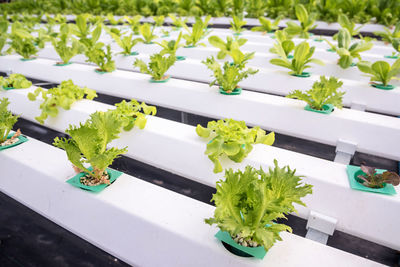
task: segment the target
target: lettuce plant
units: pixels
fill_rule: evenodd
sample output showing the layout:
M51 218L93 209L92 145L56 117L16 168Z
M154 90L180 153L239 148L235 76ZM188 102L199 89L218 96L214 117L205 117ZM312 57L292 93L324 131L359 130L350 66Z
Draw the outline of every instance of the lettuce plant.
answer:
M116 20L112 13L108 13L107 15L107 19L110 24L113 25L117 25L123 22L123 19L121 18L117 20L117 18Z
M78 38L83 39L87 38L88 36L91 32L91 26L89 22L88 21L88 15L86 14L81 14L75 17L76 24L71 24L73 34L77 36Z
M260 17L258 18L261 25L262 26L257 26L252 28L251 31L257 31L265 33L274 31L278 29L279 29L279 27L278 25L280 21L283 18L280 16L277 18L276 18L274 22L264 17Z
M150 61L147 66L146 64L143 60L137 59L134 63L134 67L138 67L140 70L140 72L145 73L151 75L152 79L155 81L159 81L164 80L168 78L165 74L171 66L175 63L176 59L175 55L164 56L160 54L154 54L150 56Z
M37 35L38 36L34 37L34 44L41 49L43 49L44 48L46 43L50 41L51 41L51 39L49 35L48 37L46 30L42 28L36 31Z
M18 116L14 116L11 111L8 110L8 106L10 103L7 98L3 98L1 99L0 100L0 145L6 141L9 134L14 125L17 121L18 120ZM15 134L12 138L12 139L16 138L20 134Z
M146 44L150 44L154 43L152 42L153 40L158 38L157 36L153 34L155 29L155 27L152 27L151 24L147 23L143 23L139 28L139 31L142 37L141 40Z
M373 63L365 61L362 61L357 64L358 69L363 72L367 74L367 76L369 76L371 81L381 82L383 86L387 86L392 79L395 79L400 80L400 78L396 77L396 76L400 74L400 59L398 59L390 66L389 62L383 61L377 61Z
M295 76L299 76L304 75L304 70L310 67L309 63L313 63L321 65L325 64L320 60L312 57L315 51L315 47L310 47L308 43L305 41L295 46L294 52L293 59L288 59L285 51L284 50L276 50L280 58L275 58L270 60L270 63L276 65L287 68L291 70L290 74Z
M140 24L140 20L142 17L143 16L137 15L131 18L127 16L124 16L124 18L127 23L130 27L132 31L135 35L139 35L140 31L139 32Z
M42 101L40 105L41 112L40 116L34 118L42 125L48 116L53 117L57 117L60 107L65 110L69 110L72 104L80 100L85 98L91 100L98 96L95 91L87 88L87 87L82 88L74 84L71 79L67 81L62 81L60 85L54 88L48 89L50 90L45 90L39 87L32 93L31 91L28 95L28 99L31 101L35 101L40 94Z
M169 17L172 21L172 25L174 26L175 30L177 30L185 26L187 21L187 18L183 20L184 19L178 18L174 15L172 14L167 15L169 16Z
M101 25L97 25L97 27L92 30L94 31L89 32L90 36L88 35L84 37L82 37L78 40L86 47L86 50L90 50L95 46L99 39L101 35L102 31L102 27ZM72 26L72 33L74 30L74 26Z
M350 67L353 63L353 58L357 58L361 61L361 57L360 53L371 49L374 43L370 42L367 42L363 40L357 43L351 44L351 36L349 32L346 28L342 28L344 29L340 29L337 38L338 42L338 46L334 45L327 40L326 40L330 46L332 50L333 50L338 54L340 58L338 62L339 66L344 69Z
M208 22L211 18L212 17L208 16L204 19L204 22L200 17L196 18L196 22L192 25L192 31L185 23L184 27L188 34L184 34L183 37L186 41L186 47L194 47L198 45L206 46L205 45L204 43L199 43L201 39L205 37L208 34L207 29Z
M70 161L79 171L85 172L100 183L109 184L109 178L105 169L120 155L127 152L127 148L119 149L115 147L107 149L107 146L112 140L117 139L120 132L122 122L116 118L116 114L109 112L98 112L91 114L90 119L83 124L81 123L78 127L70 125L66 132L71 137L68 139L55 137L53 145L65 150ZM86 167L88 163L92 168L92 170Z
M238 121L231 119L224 119L226 120L211 121L207 123L207 128L202 127L199 123L196 128L196 132L200 137L210 139L205 153L214 164L214 173L222 172L222 167L220 159L224 154L233 161L238 163L243 161L243 160L252 150L254 144L259 144L272 145L275 140L275 134L272 132L266 135L266 132L258 127L248 129L244 121Z
M297 212L293 204L294 203L304 206L306 205L300 200L307 195L312 193L312 185L302 183L301 176L296 176L296 170L291 170L289 166L279 167L277 161L274 159L274 167L265 172L261 167L259 170L247 165L244 171L239 170L235 171L231 169L225 171L225 179L217 181L216 192L211 199L215 204L216 208L213 217L205 220L208 225L216 224L221 230L229 233L234 240L242 246L251 247L263 246L266 251L270 249L277 240L282 240L279 234L283 231L293 232L291 228L284 224L277 223L278 219L286 218L286 215L292 212Z
M70 26L67 24L62 24L60 27L60 32L57 37L52 37L51 41L55 50L61 59L62 60L61 64L68 64L71 58L72 58L78 54L79 54L83 53L85 49L83 44L76 39L70 36Z
M308 39L309 37L309 31L315 28L316 28L317 25L313 24L315 23L316 15L314 14L309 15L309 14L306 9L302 4L297 4L295 7L295 14L297 18L300 23L300 25L296 24L295 22L291 21L286 22L287 26L288 27L284 29L288 34L292 36L297 36L298 34L300 38Z
M7 20L3 19L5 20L0 19L0 57L2 54L2 50L4 47L8 38L8 36L7 32L9 24Z
M213 46L220 49L220 50L217 55L218 60L219 59L223 59L228 55L230 55L233 50L238 49L247 42L247 39L241 38L235 38L235 39L229 36L226 37L226 42L223 41L220 37L216 36L212 36L208 38L209 43Z
M381 37L384 42L388 44L392 42L394 38L400 38L400 21L398 21L395 26L393 31L392 31L388 28L384 28L384 31L380 31L374 32L374 34Z
M28 80L27 80L25 76L21 74L10 74L7 78L0 76L0 87L11 88L19 89L23 89L28 88L32 86L32 82Z
M165 20L165 17L161 15L162 16L153 16L153 20L156 27L159 27L163 25Z
M273 46L269 51L283 58L288 58L290 57L290 53L295 49L295 44L291 39L289 35L284 31L279 30L275 32L276 40L276 41Z
M132 34L128 36L122 36L118 34L111 31L109 33L111 36L122 50L123 51L119 53L127 56L128 56L136 53L132 51L133 47L138 43L142 41L142 39L140 38L134 38L134 35Z
M103 48L104 44L100 42L95 44L95 46L87 50L85 54L87 58L86 62L91 62L97 65L100 68L96 69L96 70L100 72L111 72L115 70L116 69L114 60L112 60L112 54L110 45L106 45L106 52Z
M17 22L16 22L12 24L11 29L10 40L11 38L11 45L8 51L8 52L15 51L15 52L23 57L23 59L32 59L37 54L38 50L34 45L35 41L34 37L30 34L27 30L23 29L22 25Z
M147 122L146 115L156 115L157 110L156 107L147 105L144 102L140 103L133 99L127 103L124 99L122 102L115 104L116 108L109 111L114 113L116 118L121 121L121 126L124 131L130 131L135 125L140 129L144 129Z
M341 27L347 29L351 37L356 36L360 34L360 29L364 26L362 25L356 28L356 24L351 20L344 14L339 14L338 19L338 21ZM333 37L336 41L337 37L337 34L336 33Z
M167 40L162 40L160 44L160 42L154 42L157 44L161 46L162 48L162 49L159 54L163 56L167 54L172 55L176 55L176 52L178 49L184 45L180 43L182 36L182 32L180 32L177 39L175 40L165 41Z
M376 170L374 167L364 166L366 165L361 165L361 170L362 170L364 174L356 176L361 182L363 185L372 188L382 188L387 184L391 184L394 186L398 186L400 183L400 177L397 173L388 171L386 171L381 174L377 174Z
M324 106L329 104L341 109L343 105L342 102L343 96L346 92L339 92L338 89L344 84L336 78L331 76L328 80L325 76L321 76L319 81L315 81L311 89L305 92L299 90L295 90L287 95L288 98L298 99L306 102L312 109L319 110L323 110Z
M242 27L248 23L241 18L243 17L237 16L233 16L232 19L232 21L230 21L231 28L229 29L231 30L237 35L238 35L246 29L242 28Z
M219 62L213 57L208 58L204 61L201 62L206 65L208 69L212 71L215 79L210 83L210 87L216 84L218 84L222 90L228 93L232 93L238 87L238 83L244 79L246 79L250 75L254 75L259 71L250 68L245 70L243 66L226 62L223 64L222 69Z

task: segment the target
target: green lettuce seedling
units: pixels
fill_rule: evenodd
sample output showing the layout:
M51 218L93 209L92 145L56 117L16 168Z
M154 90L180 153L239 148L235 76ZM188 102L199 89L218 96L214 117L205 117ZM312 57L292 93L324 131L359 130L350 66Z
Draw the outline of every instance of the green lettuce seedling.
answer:
M178 30L186 25L187 19L186 17L184 20L180 18L177 18L175 15L171 14L167 15L169 16L169 17L172 21L172 25L174 26L174 30Z
M107 16L107 18L110 24L113 25L117 25L123 22L123 19L121 18L117 20L117 18L116 20L112 13L108 13Z
M254 75L259 71L250 68L248 69L244 69L245 65L238 64L232 64L228 62L225 62L222 67L218 61L217 62L213 56L201 62L206 65L208 69L212 71L215 79L210 83L210 87L216 84L218 84L222 90L228 93L232 93L235 89L239 87L238 83L244 79L246 79L250 75Z
M362 25L358 27L355 26L357 25L344 14L339 14L338 19L338 21L341 27L347 29L351 37L355 36L360 35L360 29L365 25ZM333 37L334 40L336 40L338 36L338 34L335 34Z
M122 50L123 51L119 53L127 56L132 55L132 53L135 53L132 50L134 46L138 43L142 41L142 39L140 38L136 38L132 37L135 36L132 34L128 36L123 36L120 34L116 33L112 31L108 31L111 36Z
M247 17L254 18L258 18L264 16L268 11L268 15L269 13L275 11L269 7L276 1L254 0L250 0L252 1L245 1L244 0L247 14ZM275 14L274 17L278 17Z
M69 24L62 24L60 27L60 32L57 37L52 37L51 41L55 50L61 59L62 60L61 64L68 64L70 60L70 59L79 54L84 53L85 49L84 45L76 39L72 37L71 36L71 32Z
M374 43L370 42L367 42L363 40L357 43L351 44L351 36L349 32L346 28L342 28L344 29L340 29L337 38L338 42L338 46L334 45L327 40L325 41L330 45L331 49L335 51L340 57L338 63L341 68L345 69L349 67L353 64L353 58L357 58L361 61L361 57L360 53L371 49Z
M384 28L384 31L380 31L374 32L374 34L381 37L384 42L388 44L391 43L392 43L393 39L398 38L400 38L400 21L398 21L395 26L393 31L392 31L388 28Z
M345 92L339 92L338 90L343 84L343 82L334 77L330 77L328 80L325 76L321 76L319 81L315 81L311 89L305 92L299 90L295 90L287 95L288 98L298 99L306 102L312 109L319 110L323 110L324 106L329 104L341 109L343 106L342 102Z
M228 55L230 55L233 50L237 50L238 49L247 42L247 39L241 38L235 38L235 39L229 36L226 37L226 42L223 41L220 37L216 36L212 36L208 38L209 43L213 46L220 49L220 50L217 55L218 60L219 59L223 59Z
M313 14L315 13L309 15L305 7L301 4L297 4L295 7L295 14L297 18L300 23L300 25L296 24L295 22L291 21L286 22L287 26L288 27L284 30L291 36L295 36L299 35L300 38L308 39L309 37L309 31L317 27L315 26L318 26L314 24L316 19L316 14Z
M140 72L145 73L151 75L152 79L155 81L159 81L164 80L168 78L165 74L171 66L175 63L176 59L175 55L164 56L160 54L154 54L150 56L150 61L147 66L146 64L143 60L137 59L134 63L134 67L138 67L140 70Z
M124 18L127 23L130 27L132 31L135 35L139 35L140 19L143 17L139 15L137 15L131 18L127 16L124 16Z
M275 32L276 40L276 41L273 46L269 51L283 58L288 58L290 57L290 53L295 49L295 43L292 41L290 36L284 31L279 30Z
M163 56L167 54L170 55L176 55L178 48L183 47L183 44L180 43L182 36L182 32L180 32L177 39L175 40L165 41L167 40L162 40L160 44L160 42L154 42L157 44L161 46L162 48L162 49L159 54Z
M95 64L100 68L96 69L101 72L111 72L115 70L116 69L115 65L115 61L112 58L111 46L109 45L106 46L106 52L103 48L104 44L100 42L95 44L95 46L87 50L85 54L86 54L87 58L86 62L91 62Z
M156 107L147 105L143 102L140 104L137 100L132 99L129 103L124 100L122 102L115 104L116 108L109 111L114 113L116 118L121 121L121 126L124 131L129 131L135 126L143 130L147 122L146 115L156 115L157 110Z
M7 140L7 138L10 132L14 125L17 121L19 116L14 116L11 111L8 110L8 106L10 103L7 98L3 98L1 99L0 100L0 145ZM15 135L11 138L14 138L19 137Z
M359 70L365 73L369 76L371 81L374 81L379 82L383 84L383 86L387 86L392 79L395 79L400 80L400 78L396 77L396 76L400 74L400 59L398 59L390 66L389 62L383 61L377 61L372 64L371 62L364 61L358 62L357 66Z
M154 16L152 17L155 25L157 27L159 27L163 25L165 20L165 17L161 15L162 16Z
M252 28L251 31L257 31L265 33L271 32L276 30L280 28L279 27L278 25L280 21L282 18L282 16L280 16L276 18L274 22L264 17L260 17L258 18L261 25L262 26L257 26Z
M196 18L196 22L192 25L192 31L185 23L184 27L188 34L184 34L183 37L186 41L186 46L189 47L194 47L198 45L206 46L205 45L204 43L199 43L201 39L205 37L208 34L207 29L208 22L211 18L212 17L208 16L204 19L204 22L200 17Z
M48 34L47 36L47 31L45 29L41 28L36 31L37 35L38 36L34 37L34 44L41 49L43 49L45 46L47 42L51 41L51 38Z
M235 35L238 35L246 29L242 28L244 26L247 24L247 21L245 21L239 16L233 16L232 19L232 21L230 21L231 28L229 29L233 31Z
M295 46L294 52L293 59L288 59L285 51L277 49L278 54L281 58L275 58L270 60L270 63L276 65L287 68L291 70L290 74L295 76L299 76L304 74L304 70L310 67L309 63L313 63L321 65L325 65L322 61L318 59L312 58L316 47L310 47L308 43L305 41Z
M81 14L75 17L77 18L75 19L76 23L75 24L71 24L73 34L77 36L80 39L86 39L91 32L91 25L88 21L88 14Z
M302 177L295 174L297 170L291 170L289 166L279 167L277 161L274 159L274 167L265 172L262 168L256 169L247 165L244 171L239 170L235 171L231 169L225 171L225 179L217 181L216 192L211 199L215 204L216 208L213 217L205 220L206 224L215 224L223 231L228 232L234 241L239 244L246 247L254 247L263 246L267 252L277 240L282 240L279 233L283 231L293 232L289 226L276 222L280 219L286 219L286 215L292 212L297 212L293 203L306 206L300 199L312 193L312 185L302 183Z
M214 173L222 172L222 167L220 159L224 154L233 161L238 163L243 161L243 160L252 150L254 144L259 144L272 145L275 140L275 136L274 131L268 134L257 126L250 129L247 127L244 121L238 121L231 119L224 119L226 120L210 121L207 125L207 129L198 124L196 128L196 132L200 137L209 139L205 153L214 164Z
M400 177L397 173L388 171L386 171L381 174L377 174L376 170L374 167L364 166L366 165L361 165L361 170L365 173L362 175L358 175L357 178L359 178L362 182L362 184L368 187L373 188L381 188L385 187L386 184L391 184L394 186L398 186L400 183Z
M141 40L146 44L150 44L154 43L152 42L153 40L158 38L159 37L153 34L155 29L155 27L152 27L151 24L147 23L144 23L146 24L142 24L139 28L139 31L142 37L140 40Z
M65 150L70 161L77 169L88 174L101 183L109 184L109 178L106 171L107 167L111 165L114 160L122 154L127 152L127 148L119 149L115 147L107 149L107 146L112 140L117 139L121 129L121 123L112 112L97 112L90 115L90 119L83 124L81 123L78 127L70 125L68 129L65 132L71 137L68 139L55 137L53 145ZM87 163L91 166L92 170L87 169Z
M40 104L41 114L35 118L40 124L44 124L44 121L49 117L57 117L60 107L65 110L69 110L72 104L80 100L85 98L91 100L98 96L95 91L87 88L87 87L82 88L74 84L71 79L67 81L63 81L59 86L46 90L39 87L32 93L31 91L28 95L28 99L31 101L35 101L40 94L43 102Z
M35 39L27 30L25 30L19 22L16 22L12 24L11 29L10 40L11 38L11 45L9 49L8 48L8 53L12 52L10 51L15 51L15 52L23 57L23 59L32 59L37 54L38 50L34 45Z
M28 80L27 80L25 76L21 74L10 74L9 77L4 77L0 76L0 87L6 88L23 89L28 88L32 86L32 82Z
M0 19L0 56L3 55L2 51L5 45L8 38L8 34L7 31L9 26L9 22L8 21L4 19Z

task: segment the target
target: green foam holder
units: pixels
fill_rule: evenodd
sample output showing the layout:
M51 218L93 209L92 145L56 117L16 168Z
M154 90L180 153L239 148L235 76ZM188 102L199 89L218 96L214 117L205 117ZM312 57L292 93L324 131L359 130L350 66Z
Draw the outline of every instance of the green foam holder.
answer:
M60 63L62 64L57 63L52 66L65 66L73 64L71 63L73 62L69 62L65 63Z
M289 55L288 54L287 59L293 59L295 57L293 55Z
M10 90L17 89L13 87L3 87L5 86L1 87L5 90L8 90L6 91Z
M296 77L304 78L307 78L311 76L311 73L307 72L303 72L302 74L289 74Z
M146 42L143 44L151 45L149 44L154 44L154 42L150 41L152 42Z
M20 61L31 61L36 59L38 58L32 58L24 59L26 58L21 58Z
M107 73L111 73L112 72L101 71L97 69L93 70L97 73L102 75Z
M220 94L227 95L240 95L242 91L242 88L238 87L240 88L235 88L232 92L228 93L227 91L223 90L223 89L220 85L219 90Z
M234 36L238 36L242 35L242 33L233 33Z
M139 53L135 51L134 51L129 54L124 56L134 56L139 55Z
M333 52L334 54L335 50L330 48L325 51L332 52Z
M350 185L351 189L358 190L368 192L384 194L389 195L395 195L396 191L393 185L391 184L387 184L382 188L372 188L365 186L361 183L358 181L362 181L356 176L360 175L363 175L364 173L359 166L347 165L347 166L346 170ZM387 170L380 169L377 169L377 174L381 174Z
M352 63L351 62L350 67L354 67L358 65L356 63Z
M389 84L385 86L386 85L373 83L370 85L372 86L379 89L386 90L391 90L395 88L395 86Z
M314 41L317 42L323 42L324 40L319 38L315 38Z
M397 59L400 57L398 56L392 55L390 56L386 55L383 57L393 59Z
M171 76L170 78L170 75L166 75L168 76L164 76L161 80L154 80L152 77L149 81L152 83L164 83L170 80Z
M28 141L28 138L22 135L20 135L20 136L16 138L20 139L15 143L10 145L4 146L0 146L0 151L3 150L16 146ZM7 137L7 139L9 139L16 133L10 133Z
M169 33L168 35L162 35L161 37L163 38L170 37Z
M68 183L75 187L76 187L93 192L99 192L103 190L107 187L110 186L107 184L102 184L94 186L89 186L85 185L80 182L80 178L86 175L86 173L82 172L81 172L70 179L66 181ZM124 173L111 169L107 168L106 170L110 178L110 185ZM92 167L87 168L91 171L93 170Z
M176 60L178 61L182 61L186 59L186 56L176 56Z
M304 109L308 111L310 111L323 114L329 114L334 110L334 106L330 104L323 105L323 110L319 110L311 108L311 106L307 104Z
M197 46L191 45L186 45L188 46L184 46L184 48L195 48Z
M259 259L263 259L267 253L264 247L263 246L255 247L245 247L240 245L233 240L228 232L219 230L220 231L215 234L215 237L222 242L227 249L232 253L238 256L247 257L254 257Z

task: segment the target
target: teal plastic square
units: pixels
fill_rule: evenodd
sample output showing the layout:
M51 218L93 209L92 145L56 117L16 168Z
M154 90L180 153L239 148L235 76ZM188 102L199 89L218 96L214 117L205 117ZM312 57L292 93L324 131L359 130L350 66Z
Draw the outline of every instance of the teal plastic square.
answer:
M219 240L229 245L233 248L232 253L237 254L235 255L247 257L252 256L259 259L263 259L267 253L264 247L263 246L255 247L245 247L240 245L234 241L228 232L219 230L216 234L215 237ZM244 252L242 253L239 252Z
M350 185L351 188L357 190L368 192L379 193L389 195L395 195L396 191L393 185L389 184L385 184L385 187L381 188L372 188L362 185L361 183L357 182L356 178L358 175L362 175L363 173L360 167L351 165L347 165L347 169L346 169ZM386 170L381 169L377 169L377 173L380 174L386 171Z
M12 87L3 87L5 86L1 87L5 90L12 90L16 88Z
M29 61L37 59L36 58L35 56L34 58L30 58L26 59L25 58L21 58L20 61Z
M176 60L179 61L185 60L186 58L186 56L176 56Z
M99 70L100 69L97 69L93 70L97 73L102 75L107 73L111 73L112 71L111 72L107 72Z
M242 91L242 88L238 87L239 88L236 88L231 92L230 93L222 89L224 88L220 87L219 86L219 91L221 94L228 95L240 95Z
M330 48L326 50L329 52L336 52L334 49Z
M307 78L311 76L311 73L307 72L303 72L302 74L293 74L295 73L289 74L296 77L304 78Z
M165 75L167 76L162 77L162 79L158 80L156 80L151 77L150 80L151 83L164 83L170 80L171 76L170 78L170 75Z
M71 62L63 63L59 62L61 63L57 63L52 66L65 66L70 65L73 63Z
M28 138L25 136L21 135L17 138L20 139L15 143L10 145L4 146L0 146L0 151L3 150L16 146L28 141ZM9 139L16 133L10 133L7 137L7 139Z
M325 114L329 114L334 110L334 106L330 104L323 105L323 110L319 110L311 108L310 105L307 104L304 109L308 111L316 112L318 113Z
M93 192L99 192L103 190L107 187L110 185L104 184L93 186L87 186L83 184L80 182L80 178L86 175L86 173L82 172L81 172L70 179L66 181L73 186L83 189ZM124 173L111 169L107 168L106 170L110 177L110 184L111 184L119 177ZM89 169L91 172L92 168L93 167L91 167L87 169Z
M184 46L184 48L195 48L197 46L191 45L186 45L188 46Z
M383 57L393 59L398 59L399 57L400 56L392 55L386 55Z
M394 86L389 84L385 86L386 85L374 83L371 83L371 87L372 86L379 89L386 90L392 90L396 87Z

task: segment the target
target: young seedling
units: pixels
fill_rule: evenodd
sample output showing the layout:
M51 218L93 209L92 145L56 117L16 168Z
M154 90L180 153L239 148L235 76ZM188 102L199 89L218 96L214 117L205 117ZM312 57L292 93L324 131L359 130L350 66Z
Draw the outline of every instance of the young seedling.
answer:
M26 79L26 77L21 74L15 74L10 74L7 78L0 76L0 87L8 89L10 88L17 89L23 89L28 88L32 86L32 82Z
M146 44L150 44L154 43L152 42L153 40L158 38L159 37L153 34L155 29L155 27L152 27L151 24L147 23L144 23L146 24L142 24L139 28L139 31L142 37L140 40L141 40Z
M338 63L341 68L345 69L353 65L354 57L361 61L361 57L360 53L371 49L374 43L370 42L362 41L355 43L351 44L351 36L349 31L345 28L339 30L338 36L337 38L338 42L338 46L333 45L332 43L326 40L329 45L330 45L331 49L335 51L340 57Z
M331 76L328 80L325 76L321 76L319 81L314 82L312 89L305 92L300 90L296 90L292 92L287 95L288 98L298 99L306 102L310 108L319 111L328 110L329 106L330 105L341 109L343 105L342 103L344 92L339 92L338 89L344 84L336 78Z
M115 26L116 25L121 24L123 21L123 19L121 18L117 20L117 18L116 20L112 13L108 13L107 15L107 19L110 24Z
M247 15L245 16L252 18L258 18L263 16L267 13L274 12L274 10L269 7L278 1L272 1L256 0L252 0L250 1L244 1L245 3ZM274 14L274 18L278 16ZM242 14L244 13L239 13Z
M174 55L164 56L160 54L154 54L150 56L150 61L147 66L146 64L143 60L137 59L134 63L134 67L138 67L140 70L140 72L145 73L151 75L151 81L154 82L161 82L166 81L169 79L169 75L165 75L169 68L174 64L176 60L176 56Z
M51 41L51 40L50 36L47 35L47 31L45 29L41 28L36 31L37 35L38 36L34 37L34 45L42 49L44 48L47 42Z
M14 116L11 111L8 110L8 106L10 103L7 98L3 98L1 99L0 100L0 146L12 145L13 144L18 141L17 137L22 133L18 130L11 138L8 138L8 136L13 127L17 121L19 116Z
M107 149L107 146L112 140L117 139L121 129L122 122L111 112L97 112L90 115L90 119L83 124L81 123L78 127L70 125L66 132L71 137L68 139L55 137L53 145L65 150L69 160L73 165L75 170L86 173L84 184L90 182L91 185L110 184L110 178L106 170L109 165L120 155L127 152L127 148L119 149L115 147ZM90 164L91 169L87 168L85 164Z
M71 33L69 24L62 24L60 27L60 32L57 37L52 37L51 41L55 50L59 56L62 62L59 62L55 65L65 65L70 63L70 59L79 54L84 53L85 49L84 45L75 38L71 37Z
M201 62L206 65L208 69L212 71L215 79L210 83L210 87L218 83L221 93L230 94L240 94L241 89L238 85L239 82L246 78L250 75L255 75L258 71L250 68L245 70L245 61L238 59L239 64L225 62L222 67L218 61L217 62L213 56ZM235 56L241 51L234 50L232 54Z
M207 129L198 124L196 128L196 132L200 137L209 139L205 153L214 165L214 173L222 172L222 167L220 159L223 155L225 155L234 162L240 163L252 150L254 144L259 144L272 145L275 140L275 136L274 131L268 134L257 126L253 128L248 129L244 121L238 121L231 119L224 119L226 120L210 121L207 125Z
M400 74L400 59L398 59L390 66L389 62L383 61L377 61L373 63L365 61L362 61L357 64L358 69L363 72L367 74L370 78L371 82L380 82L381 84L372 83L374 84L372 85L379 88L380 86L389 87L386 89L392 89L395 87L388 83L393 79L400 80L400 78L395 77Z
M114 105L117 107L109 112L113 112L116 118L121 121L121 126L124 131L129 131L135 126L143 130L147 122L146 115L156 115L157 110L156 107L147 105L143 102L140 104L137 100L132 99L129 103L124 100L121 102Z
M9 54L11 51L15 51L18 54L22 56L24 60L27 60L34 59L38 51L34 44L35 40L34 38L27 30L23 29L22 25L18 22L16 22L12 24L11 29L10 40L11 38L11 45L9 49L7 51Z
M109 45L106 46L106 52L104 49L104 44L100 42L95 44L95 46L87 50L85 54L86 54L87 58L86 62L91 62L97 65L98 67L96 70L96 72L102 73L115 71L114 70L116 69L115 65L115 61L112 60L112 57L111 46Z
M9 22L8 21L4 19L5 20L0 20L0 56L4 55L3 54L2 51L5 45L8 38L8 34L7 31L9 26Z
M64 81L58 86L47 90L45 90L39 87L32 93L31 91L28 95L28 99L31 101L35 101L40 94L43 101L40 105L41 112L40 116L34 117L40 124L44 124L44 122L49 116L53 118L57 116L59 112L59 108L63 108L65 110L69 110L72 104L80 100L85 98L91 100L98 96L95 91L87 88L87 87L82 88L74 84L73 84L72 80Z
M220 50L217 55L218 60L219 59L223 59L228 55L230 55L233 50L238 49L247 42L247 39L241 38L235 38L235 39L229 36L226 37L226 42L223 41L220 37L216 36L212 36L208 38L209 43L213 46L220 49Z
M139 32L140 24L140 20L142 17L143 16L137 15L131 18L126 16L124 16L124 18L125 20L130 27L134 35L139 35L140 31Z
M132 34L128 36L122 36L118 34L111 31L109 33L111 36L120 47L123 50L119 53L125 56L136 55L138 55L138 52L136 52L132 51L133 47L138 43L142 41L142 39L140 38L134 38L134 35Z
M351 37L360 35L360 29L365 25L362 25L358 27L355 26L357 25L344 14L339 14L338 19L338 21L341 27L347 29ZM335 34L333 37L334 40L337 40L338 36L338 34Z
M207 16L204 21L200 18L196 18L196 22L192 25L192 31L185 23L184 27L188 34L184 34L183 37L186 41L186 46L184 47L195 47L198 45L205 46L205 44L203 43L199 43L201 40L203 38L208 34L207 29L208 21L212 18L209 16Z
M296 24L295 22L291 21L286 22L287 26L288 27L284 30L291 36L297 36L297 35L301 38L308 39L309 37L309 31L315 28L318 25L314 25L316 17L314 13L309 15L305 7L301 4L297 4L295 7L295 14L297 18L300 23L300 25Z
M73 34L77 36L80 39L86 39L91 32L91 26L89 22L88 21L88 14L81 14L77 16L76 17L76 22L75 24L71 24Z
M275 31L276 41L273 47L268 50L272 53L276 54L281 57L284 58L289 59L293 58L293 56L289 54L295 49L295 44L291 39L289 35L284 31Z
M169 16L169 17L172 21L172 25L174 26L174 30L178 30L185 26L187 21L187 18L183 20L184 19L178 18L174 15L172 14L167 15Z
M294 52L293 59L288 59L285 51L277 49L278 54L281 58L275 58L270 60L270 63L276 65L287 68L291 70L290 74L294 76L301 77L307 77L310 75L304 72L305 68L306 69L311 67L307 64L313 63L321 65L325 64L320 60L312 57L315 51L315 47L310 47L308 43L305 41L295 46Z
M384 31L380 31L374 32L375 35L380 36L385 43L388 44L392 43L393 39L398 38L400 38L400 21L398 21L395 26L393 32L388 28L384 28Z
M167 40L162 40L160 44L160 42L154 42L157 44L161 46L162 48L162 49L159 54L163 56L167 54L170 55L176 55L178 48L183 47L183 44L180 43L182 36L182 32L180 32L177 39L175 40L165 41Z
M242 28L242 27L247 24L247 21L245 21L239 16L233 16L232 19L232 21L230 21L231 28L229 29L232 30L234 33L234 35L241 35L241 31L242 32L246 29Z
M377 172L375 168L363 165L361 165L361 170L365 173L362 175L358 175L357 177L361 182L363 185L372 188L381 188L385 187L386 184L391 184L394 186L398 186L400 183L400 177L397 173L388 171L386 171L381 174L377 174Z
M163 26L165 19L165 17L161 15L162 16L154 16L152 17L155 25L156 27L160 27Z
M257 26L252 28L251 31L256 31L263 32L263 34L272 32L278 29L279 29L279 27L278 25L280 21L282 18L282 16L280 16L276 18L274 22L264 17L260 17L258 18L261 25L262 26Z
M277 240L282 240L280 237L280 232L285 231L291 232L293 230L289 226L276 222L292 212L296 212L294 203L304 206L306 206L300 199L312 193L312 185L302 183L302 177L296 175L296 170L291 170L289 166L279 167L277 161L274 159L274 167L265 172L262 168L256 169L247 165L244 171L239 170L235 171L231 169L225 171L225 179L217 181L216 191L211 200L215 203L216 207L213 217L205 220L206 223L211 225L215 224L219 227L221 231L227 231L236 243L245 247L254 247L263 246L266 252L270 249Z

